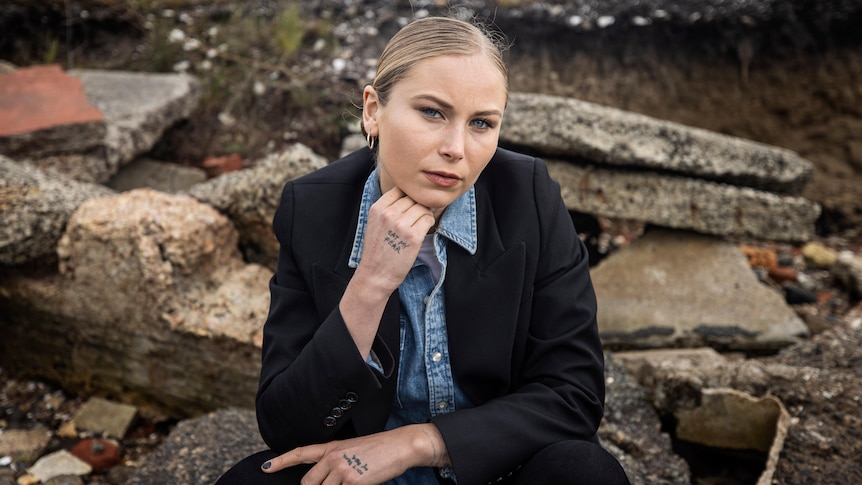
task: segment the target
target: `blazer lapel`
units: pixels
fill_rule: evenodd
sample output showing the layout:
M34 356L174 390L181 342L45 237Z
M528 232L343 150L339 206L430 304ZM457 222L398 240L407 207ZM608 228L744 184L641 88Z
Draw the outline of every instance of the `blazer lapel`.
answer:
M482 402L509 390L511 378L511 360L522 300L526 253L525 243L518 243L508 248L504 247L485 191L477 190L478 230L478 247L475 257L456 244L449 244L447 271L445 287L450 355L454 375L464 391L475 402Z

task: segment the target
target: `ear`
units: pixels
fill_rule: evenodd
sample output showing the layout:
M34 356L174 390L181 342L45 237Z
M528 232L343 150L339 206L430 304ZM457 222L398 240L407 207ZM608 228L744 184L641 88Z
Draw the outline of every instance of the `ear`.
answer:
M363 96L362 122L366 132L372 136L378 136L378 126L377 126L379 110L381 106L379 100L377 92L371 85L364 87Z

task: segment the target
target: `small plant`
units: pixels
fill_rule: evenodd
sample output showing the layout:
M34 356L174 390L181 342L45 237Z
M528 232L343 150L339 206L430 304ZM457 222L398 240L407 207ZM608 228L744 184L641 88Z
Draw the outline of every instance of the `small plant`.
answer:
M59 46L59 40L55 37L49 35L46 39L46 49L43 56L43 64L52 64L56 62L57 54Z
M293 4L285 9L281 14L276 25L276 39L286 59L294 58L299 50L305 37L305 33L299 7Z

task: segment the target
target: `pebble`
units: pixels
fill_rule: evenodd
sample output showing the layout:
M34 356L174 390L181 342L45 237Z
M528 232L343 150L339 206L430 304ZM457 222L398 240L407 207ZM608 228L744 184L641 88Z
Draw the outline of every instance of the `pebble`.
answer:
M817 303L818 299L815 293L800 287L793 285L784 285L783 288L786 302L791 305L808 304Z
M88 438L81 441L70 450L71 454L88 464L92 467L93 472L100 472L108 469L120 463L121 462L119 445L116 441L97 438Z
M28 473L42 482L46 482L55 477L66 475L86 475L92 472L92 467L65 450L60 450L43 457L36 461L34 465L28 469Z
M834 265L838 258L838 253L832 249L828 248L821 243L816 241L807 243L802 249L802 253L806 261L814 267L816 268L827 269Z

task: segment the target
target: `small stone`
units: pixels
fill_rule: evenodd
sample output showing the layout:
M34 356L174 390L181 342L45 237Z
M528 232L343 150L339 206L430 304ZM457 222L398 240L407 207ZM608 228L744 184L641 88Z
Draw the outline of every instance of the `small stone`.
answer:
M35 477L42 482L46 482L52 478L64 475L86 475L92 473L92 467L65 450L60 450L40 458L32 467L27 470L29 474Z
M111 436L122 438L126 433L137 413L137 409L134 406L112 402L101 398L91 398L80 409L72 421L76 428L100 433L104 432Z
M61 424L56 434L62 438L75 438L78 436L78 432L73 422L66 422Z
M73 447L70 451L74 456L87 463L91 466L94 472L100 472L108 469L120 463L120 451L117 441L95 438L89 438L81 441Z
M754 268L762 268L771 269L778 266L778 259L775 251L771 249L758 247L747 245L740 245L741 251L745 254L748 259L749 265Z
M33 485L37 484L41 482L41 480L33 475L25 474L18 478L16 483L19 485Z
M243 160L239 154L231 154L224 156L210 156L203 161L202 165L210 177L215 177L222 174L238 171L243 168Z
M784 285L783 288L785 296L786 302L791 305L817 303L818 299L817 295L810 291L800 287L792 285Z
M811 242L802 247L802 253L808 263L817 268L828 269L837 261L838 255L834 250L830 249L818 242Z
M768 274L770 278L778 284L782 284L786 282L796 282L798 277L798 273L795 269L791 267L781 266L776 266L768 269Z
M0 433L0 456L6 457L9 456L14 461L23 462L29 464L36 460L44 451L50 441L51 435L50 431L46 428L42 426L38 426L32 429L11 429Z

